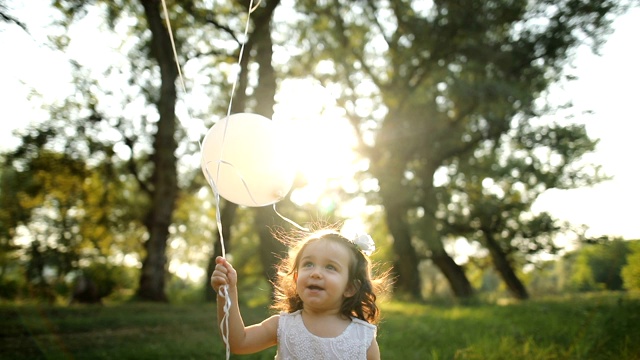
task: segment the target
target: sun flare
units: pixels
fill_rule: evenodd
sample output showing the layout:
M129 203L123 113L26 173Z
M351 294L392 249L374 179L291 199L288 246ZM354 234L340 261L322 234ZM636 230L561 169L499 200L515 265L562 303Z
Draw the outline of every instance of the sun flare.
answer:
M338 107L329 90L314 82L307 80L288 80L283 82L277 97L274 120L286 122L291 133L293 162L306 182L306 187L297 193L296 200L303 202L317 202L326 189L327 185L346 182L352 179L358 157L354 150L356 139L353 129L344 115L344 110Z

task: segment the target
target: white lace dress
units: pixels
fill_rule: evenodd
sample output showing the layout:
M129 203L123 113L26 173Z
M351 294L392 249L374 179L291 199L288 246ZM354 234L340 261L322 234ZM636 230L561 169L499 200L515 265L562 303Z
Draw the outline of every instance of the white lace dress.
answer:
M275 360L356 360L361 359L366 360L366 353L376 334L377 327L362 320L353 318L351 323L339 336L332 338L319 337L308 331L303 322L300 310L292 313L280 313L277 333L278 345L278 350Z

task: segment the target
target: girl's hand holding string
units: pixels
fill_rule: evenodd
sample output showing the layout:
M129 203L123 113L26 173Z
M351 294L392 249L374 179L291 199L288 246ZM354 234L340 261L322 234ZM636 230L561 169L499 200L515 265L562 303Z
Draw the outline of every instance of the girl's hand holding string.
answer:
M224 258L219 255L216 259L216 266L214 271L211 277L211 287L215 290L217 294L221 286L228 285L231 287L236 287L237 283L237 273L233 266Z
M228 336L229 346L230 351L235 354L248 354L256 352L277 344L277 332L278 316L275 315L259 324L245 327L238 305L237 298L237 272L229 262L223 257L216 257L216 266L211 276L211 285L218 295L218 320L224 340L224 336ZM229 286L228 296L224 302L219 300L226 295L221 295L219 291L225 285ZM228 316L228 332L224 331L225 306L230 306Z

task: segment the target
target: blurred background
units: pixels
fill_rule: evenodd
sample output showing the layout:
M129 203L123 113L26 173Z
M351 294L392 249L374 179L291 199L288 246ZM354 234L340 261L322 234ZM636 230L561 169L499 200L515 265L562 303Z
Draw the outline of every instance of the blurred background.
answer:
M200 144L210 127L226 115L233 83L238 81L231 111L261 114L290 128L291 164L298 173L290 194L276 205L279 211L299 224L340 223L346 233L368 232L379 247L373 259L394 275L393 298L452 302L475 298L493 301L595 291L640 290L640 228L637 221L640 192L637 185L638 117L640 10L626 1L539 2L507 1L262 1L251 15L248 34L243 34L249 3L236 1L166 1L183 78L178 73L160 1L0 1L1 92L3 119L0 124L0 297L3 302L86 303L117 303L134 299L156 302L187 303L210 301L215 297L207 283L214 257L221 253L214 197L200 169ZM292 228L269 207L243 207L223 200L219 208L226 247L240 273L243 302L254 305L268 304L274 263L286 250L270 230ZM238 63L240 46L245 43L244 59Z

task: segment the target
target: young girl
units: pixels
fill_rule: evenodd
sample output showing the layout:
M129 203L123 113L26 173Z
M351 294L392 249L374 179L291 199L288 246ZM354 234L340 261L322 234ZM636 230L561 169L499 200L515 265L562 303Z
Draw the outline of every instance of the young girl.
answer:
M259 324L245 326L238 307L237 274L231 264L221 257L216 258L217 265L211 277L211 284L216 293L224 285L229 285L228 292L231 302L228 339L232 353L245 354L257 352L272 346L278 345L276 359L295 359L380 359L380 353L376 337L376 324L379 318L379 310L375 302L374 283L379 280L372 279L370 262L368 257L375 247L370 237L366 234L351 241L331 229L309 233L296 244L289 256L278 265L278 277L275 284L276 300L273 308L282 312L268 318ZM218 296L218 318L220 322L223 317L224 299Z

